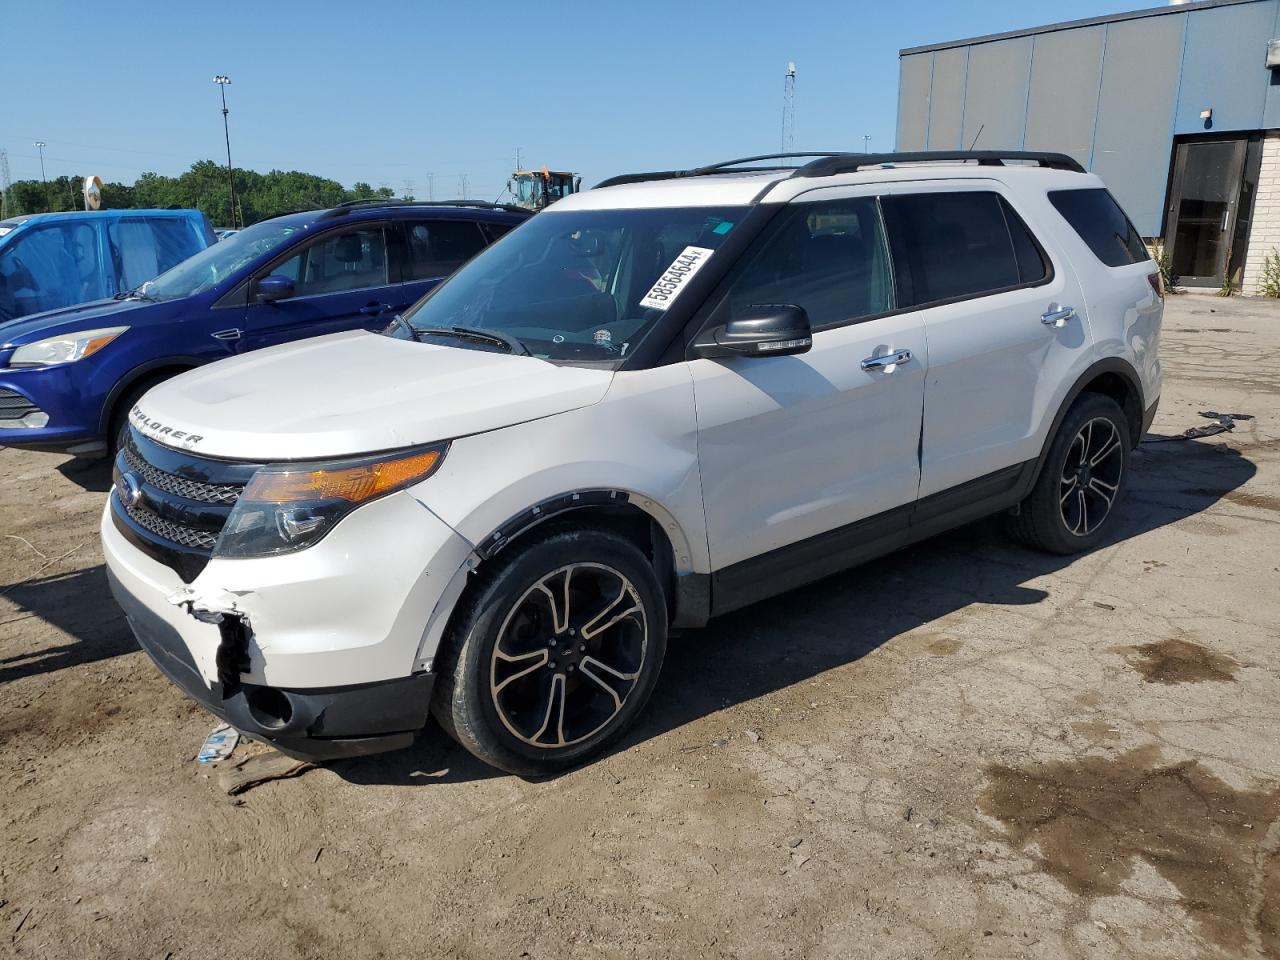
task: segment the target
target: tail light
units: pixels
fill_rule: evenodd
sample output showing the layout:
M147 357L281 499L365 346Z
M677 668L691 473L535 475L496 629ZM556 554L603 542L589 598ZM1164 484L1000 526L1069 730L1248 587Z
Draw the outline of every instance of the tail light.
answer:
M1162 277L1158 270L1147 275L1147 279L1153 291L1158 298L1162 300L1166 297Z

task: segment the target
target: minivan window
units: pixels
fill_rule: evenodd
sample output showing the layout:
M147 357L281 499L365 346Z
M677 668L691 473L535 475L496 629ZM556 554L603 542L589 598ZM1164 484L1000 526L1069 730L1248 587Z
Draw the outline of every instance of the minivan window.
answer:
M788 303L805 308L812 326L820 329L893 310L892 284L888 253L875 198L868 197L792 204L758 246L754 256L748 255L741 273L731 283L728 298L711 323L718 324L731 320L736 312L755 304Z
M406 221L405 226L408 237L408 260L405 280L415 280L447 276L485 247L485 238L476 222L462 220Z
M89 222L70 221L34 227L12 239L0 254L0 320L56 309L109 296L105 283L107 277L100 268L97 225Z
M1116 201L1105 187L1049 191L1048 196L1053 205L1103 264L1114 267L1146 261L1150 256L1140 236Z
M206 246L203 237L198 235L193 224L187 219L126 217L107 224L108 243L115 269L118 290L130 290L183 262Z
M1028 234L1019 239L1024 250L1019 257L1010 224L1015 222L1019 231L1027 229L998 195L987 190L899 195L882 198L898 275L900 304L916 306L977 296L1041 281L1046 277L1046 267L1037 247L1034 260L1026 245L1036 246Z

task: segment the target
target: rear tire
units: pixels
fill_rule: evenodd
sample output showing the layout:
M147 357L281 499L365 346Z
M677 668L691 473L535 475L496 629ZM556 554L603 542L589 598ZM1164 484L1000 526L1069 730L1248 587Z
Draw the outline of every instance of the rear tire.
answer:
M431 711L444 730L479 759L500 769L525 777L545 776L565 770L602 751L634 722L656 686L666 648L667 614L662 590L647 557L628 540L607 531L564 528L550 531L482 569L454 617L442 643Z
M1014 537L1029 546L1046 552L1068 555L1086 551L1097 545L1114 525L1116 508L1127 487L1131 446L1128 422L1118 403L1106 396L1090 392L1080 397L1067 412L1050 447L1036 483L1008 524Z

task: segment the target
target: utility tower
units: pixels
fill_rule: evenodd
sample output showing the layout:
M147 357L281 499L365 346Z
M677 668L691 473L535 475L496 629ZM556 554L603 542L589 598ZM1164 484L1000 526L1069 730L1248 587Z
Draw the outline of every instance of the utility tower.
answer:
M0 148L0 216L8 216L14 213L10 196L11 178L7 152L4 148Z
M794 62L789 62L787 68L784 84L784 97L782 131L782 152L785 153L794 151L795 115L795 99L796 67Z

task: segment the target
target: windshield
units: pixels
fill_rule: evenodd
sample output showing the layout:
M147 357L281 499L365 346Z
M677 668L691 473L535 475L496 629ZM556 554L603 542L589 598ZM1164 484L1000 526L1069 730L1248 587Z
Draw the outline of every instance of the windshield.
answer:
M174 300L204 292L233 275L263 254L283 244L287 239L305 229L302 225L280 223L279 221L264 221L241 231L204 249L141 287L140 291L147 299Z
M406 313L404 319L418 331L463 327L491 331L514 338L538 358L567 361L620 361L663 315L685 284L718 249L747 212L745 207L567 211L541 213L483 252ZM407 328L397 323L388 331L391 336L408 336Z

